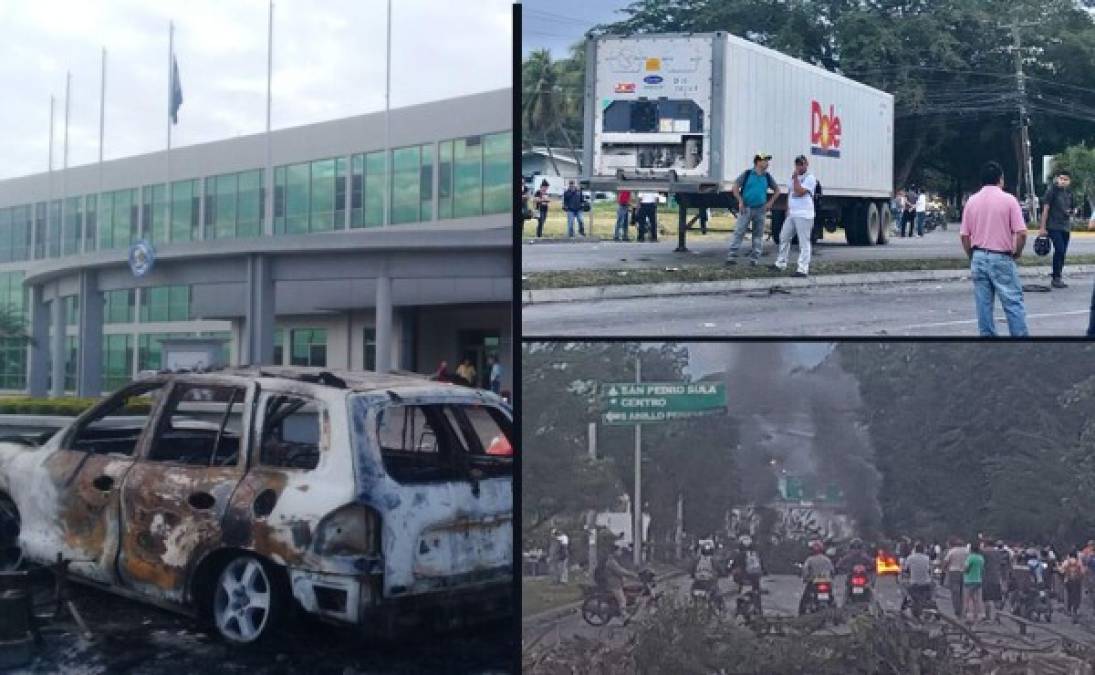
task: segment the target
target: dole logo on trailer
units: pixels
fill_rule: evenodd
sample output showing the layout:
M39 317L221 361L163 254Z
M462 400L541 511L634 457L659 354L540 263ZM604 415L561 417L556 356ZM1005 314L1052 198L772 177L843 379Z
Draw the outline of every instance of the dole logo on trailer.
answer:
M828 115L824 113L821 104L815 100L811 107L811 154L816 155L836 158L840 158L841 124L840 118L835 114L835 106L830 105Z

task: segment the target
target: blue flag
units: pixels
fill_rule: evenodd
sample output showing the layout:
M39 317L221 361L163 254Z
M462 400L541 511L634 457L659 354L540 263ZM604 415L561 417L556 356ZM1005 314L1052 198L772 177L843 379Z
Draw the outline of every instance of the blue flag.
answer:
M171 108L170 113L174 124L178 123L178 110L183 101L183 97L179 75L178 71L177 62L172 55L172 87Z

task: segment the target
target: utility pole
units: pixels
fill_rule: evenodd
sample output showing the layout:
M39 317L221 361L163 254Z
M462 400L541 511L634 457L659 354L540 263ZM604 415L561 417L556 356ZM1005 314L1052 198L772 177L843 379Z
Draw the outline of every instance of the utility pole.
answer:
M632 505L633 515L633 534L632 538L633 548L633 562L637 570L642 565L642 543L643 539L642 524L641 477L641 423L635 423L634 474L634 500ZM641 383L641 357L637 355L635 363L635 375L637 384Z
M1030 121L1027 109L1027 97L1025 83L1025 78L1022 67L1022 50L1019 23L1013 23L1012 28L1017 84L1019 96L1019 114L1020 142L1022 158L1021 175L1025 170L1025 188L1027 192L1030 217L1037 221L1038 216L1033 177L1032 157L1028 126Z

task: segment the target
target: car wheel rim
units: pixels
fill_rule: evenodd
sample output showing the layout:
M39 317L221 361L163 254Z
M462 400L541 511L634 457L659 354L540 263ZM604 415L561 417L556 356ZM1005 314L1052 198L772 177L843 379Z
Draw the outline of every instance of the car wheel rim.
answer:
M270 581L261 563L254 558L242 557L231 562L222 572L219 578L214 599L213 614L218 629L227 639L244 643L252 642L261 636L269 620L270 603L272 594Z
M20 530L20 520L19 515L13 504L6 499L0 501L0 571L11 571L19 568L22 563L23 553L18 541Z

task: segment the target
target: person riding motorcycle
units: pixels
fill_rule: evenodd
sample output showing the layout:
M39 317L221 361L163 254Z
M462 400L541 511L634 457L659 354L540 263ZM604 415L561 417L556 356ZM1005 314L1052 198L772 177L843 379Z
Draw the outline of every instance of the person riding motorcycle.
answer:
M715 551L713 542L706 540L700 542L699 554L696 562L692 569L693 589L701 589L707 592L709 598L713 598L717 593L718 576L714 556Z
M862 540L854 537L849 544L849 550L836 564L836 573L846 575L845 583L847 592L846 598L850 595L851 581L851 573L856 565L861 565L865 568L870 586L874 587L876 572L875 561L865 553Z
M812 582L817 579L831 579L834 573L834 567L832 562L824 553L824 545L819 541L815 541L810 544L811 555L806 558L802 567L802 578L804 586L799 608L799 615L804 614L807 601L812 591Z
M903 561L901 575L908 585L906 598L902 606L902 610L912 603L914 616L919 616L920 609L927 606L934 608L931 559L924 553L924 545L920 542L916 542L913 546L912 551Z
M750 536L744 535L739 540L739 549L732 562L732 574L738 585L738 594L742 592L747 583L755 594L756 610L760 613L761 593L761 578L764 573L763 564Z
M629 608L624 590L624 579L640 580L639 575L623 566L619 560L626 554L623 548L617 548L614 552L606 555L598 565L594 573L594 581L598 588L611 594L616 600L621 616L634 612L634 608Z

